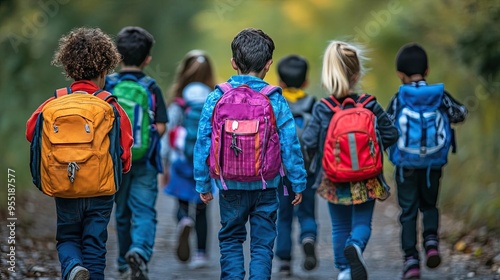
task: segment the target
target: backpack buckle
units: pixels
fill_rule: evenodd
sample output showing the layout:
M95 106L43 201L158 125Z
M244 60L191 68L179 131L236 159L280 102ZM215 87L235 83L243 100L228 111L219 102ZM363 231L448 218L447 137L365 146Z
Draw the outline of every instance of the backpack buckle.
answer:
M420 157L425 157L427 152L427 148L423 146L421 147L420 148Z
M71 183L73 183L75 178L75 172L79 170L80 168L76 162L70 162L68 165L67 172L68 170L68 177Z

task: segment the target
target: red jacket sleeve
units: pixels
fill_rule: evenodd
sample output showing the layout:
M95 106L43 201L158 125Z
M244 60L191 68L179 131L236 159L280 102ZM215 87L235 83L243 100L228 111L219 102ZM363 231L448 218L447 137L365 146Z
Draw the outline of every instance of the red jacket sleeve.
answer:
M41 111L46 104L50 101L54 99L54 97L52 97L47 100L38 107L28 120L26 124L26 139L30 142L32 142L33 135L36 124L36 122Z
M115 106L120 116L120 134L121 132L120 138L121 146L124 152L121 154L122 166L123 164L122 173L126 173L130 170L132 161L132 157L131 150L133 143L133 138L131 125L130 120L125 112L121 106L117 102L111 101L112 105Z

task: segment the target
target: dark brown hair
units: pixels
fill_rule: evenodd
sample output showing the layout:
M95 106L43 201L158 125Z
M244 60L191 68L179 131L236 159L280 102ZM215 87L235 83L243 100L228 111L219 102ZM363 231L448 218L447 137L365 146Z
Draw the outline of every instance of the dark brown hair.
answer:
M88 80L96 78L104 72L110 73L122 59L116 48L112 39L98 28L86 28L83 27L74 29L60 39L58 48L53 59L52 64L63 68L66 76L75 80Z

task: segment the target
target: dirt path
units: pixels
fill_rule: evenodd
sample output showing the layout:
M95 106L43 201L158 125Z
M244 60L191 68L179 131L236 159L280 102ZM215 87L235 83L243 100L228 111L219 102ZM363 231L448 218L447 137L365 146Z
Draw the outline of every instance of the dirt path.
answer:
M8 246L5 241L9 233L5 224L6 219L2 217L0 231L2 238L1 248L2 252L0 279L58 279L59 269L54 239L55 213L53 200L38 193L33 193L24 204L17 234L16 262L17 274L6 275ZM173 279L193 280L202 279L219 279L220 272L217 233L219 225L218 203L215 199L209 206L210 222L209 250L210 268L192 270L175 259L176 225L174 213L176 201L160 192L157 203L158 215L158 224L154 254L149 266L150 270L150 279L168 280ZM397 221L399 210L393 198L385 202L376 204L372 235L365 253L365 257L369 270L369 279L399 279L402 264L399 246L399 225ZM295 245L294 250L296 259L293 263L294 277L286 279L336 279L338 271L334 269L331 239L331 227L325 200L318 199L319 203L317 211L319 227L318 246L319 266L314 271L307 273L301 269L302 255L301 248ZM449 244L442 244L443 264L437 269L431 271L424 268L421 279L451 279L500 279L498 274L488 274L486 268L476 272L477 263L468 255L458 254L450 255L451 251ZM116 269L116 233L113 218L109 226L109 232L106 279L119 279ZM278 273L274 273L272 279L281 279Z

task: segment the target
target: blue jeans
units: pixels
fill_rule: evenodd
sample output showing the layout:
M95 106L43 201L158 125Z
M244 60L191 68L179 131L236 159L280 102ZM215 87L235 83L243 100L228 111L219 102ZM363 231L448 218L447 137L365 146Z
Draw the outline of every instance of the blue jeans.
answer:
M109 222L113 206L114 195L90 198L76 198L72 199L64 198L55 198L57 217L57 231L56 235L58 255L61 265L62 279L66 279L72 269L77 265L83 266L89 270L91 279L104 279L105 261L107 236L107 226Z
M371 223L373 215L375 200L371 200L361 204L351 205L344 205L328 203L332 226L332 239L334 254L334 262L336 267L341 270L349 268L349 262L345 257L343 252L346 245L356 244L363 251L365 249L371 234Z
M279 205L276 187L264 190L249 191L243 190L221 190L219 193L220 215L222 226L218 234L221 257L220 259L221 269L221 280L243 280L245 276L243 246L247 236L246 225L247 221L250 220L250 254L251 258L249 268L249 279L257 280L271 279L271 275L274 243L277 234L276 227L277 212Z
M275 253L278 258L282 260L292 260L291 250L292 252L292 230L293 220L296 215L300 226L300 233L298 242L301 243L304 238L309 237L316 240L318 226L317 225L315 217L315 199L316 189L311 188L315 180L315 176L308 176L307 179L306 189L302 193L302 203L295 207L290 203L294 200L294 195L290 187L291 184L285 176L284 183L289 192L289 196L283 196L283 185L280 184L278 191L280 202L278 214L277 226L278 230L276 242L276 248Z
M122 184L116 195L116 207L115 211L117 232L119 246L118 266L121 271L126 270L128 266L125 259L125 255L129 250L137 253L143 258L146 263L149 262L153 252L157 220L157 215L155 207L158 192L157 181L157 172L155 168L146 164L134 163L129 173L123 175Z

